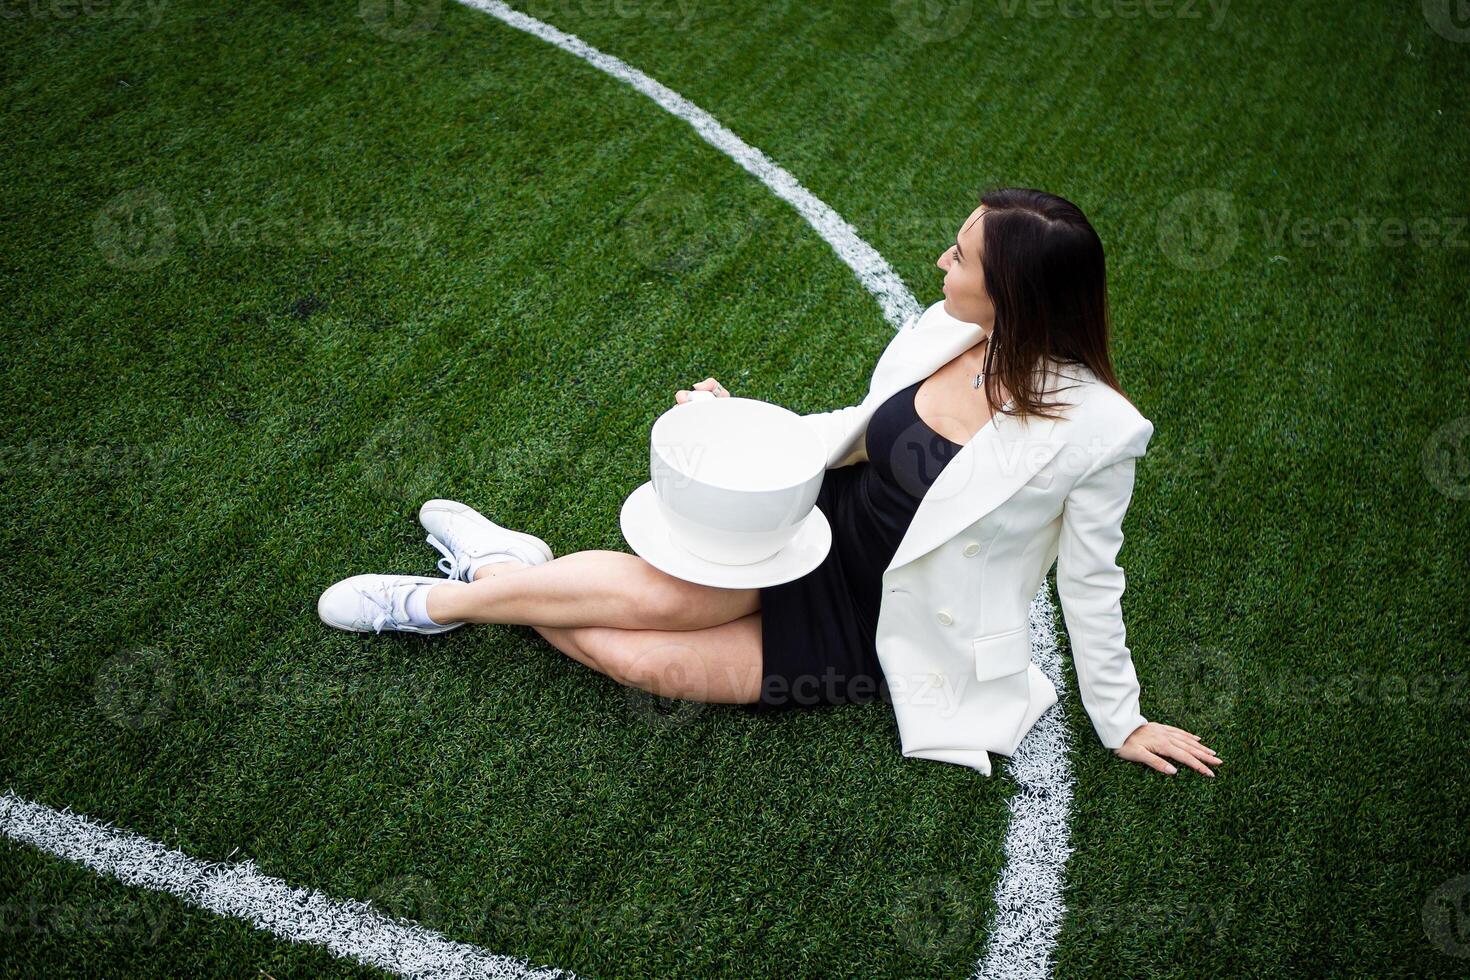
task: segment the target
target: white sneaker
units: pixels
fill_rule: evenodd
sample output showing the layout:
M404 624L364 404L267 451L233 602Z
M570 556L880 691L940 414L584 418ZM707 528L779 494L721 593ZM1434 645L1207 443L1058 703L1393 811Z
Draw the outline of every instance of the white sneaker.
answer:
M408 596L422 585L444 585L444 579L416 576L375 574L361 574L339 581L327 589L318 600L318 615L324 623L342 630L380 633L385 629L424 634L442 633L463 625L463 621L444 624L414 625L406 607Z
M436 565L448 578L471 583L477 571L487 563L513 558L530 565L540 565L553 559L552 549L539 537L501 527L467 505L446 499L431 499L420 508L420 521L429 534L427 541L444 555Z

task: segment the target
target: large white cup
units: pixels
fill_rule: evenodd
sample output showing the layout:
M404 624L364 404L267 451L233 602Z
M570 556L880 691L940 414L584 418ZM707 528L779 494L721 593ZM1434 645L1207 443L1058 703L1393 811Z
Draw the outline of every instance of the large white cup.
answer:
M749 564L769 558L789 543L814 506L825 474L826 450L819 435L789 409L756 399L712 396L697 390L691 400L668 409L655 422L651 430L650 474L659 507L675 542L702 559L729 565Z

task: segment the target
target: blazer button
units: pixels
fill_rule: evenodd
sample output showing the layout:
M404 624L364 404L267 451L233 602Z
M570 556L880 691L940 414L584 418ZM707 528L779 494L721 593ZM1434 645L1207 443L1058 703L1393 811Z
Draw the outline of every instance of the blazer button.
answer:
M953 617L948 612L940 611L937 615L938 622L946 627L953 624Z
M978 544L972 542L964 547L963 552L964 556L968 557L972 557L978 553L980 549Z

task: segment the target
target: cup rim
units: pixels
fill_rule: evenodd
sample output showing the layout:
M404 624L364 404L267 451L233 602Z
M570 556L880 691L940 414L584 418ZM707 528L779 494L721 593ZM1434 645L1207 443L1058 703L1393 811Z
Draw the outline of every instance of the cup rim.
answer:
M694 480L713 490L725 493L752 494L764 494L788 492L801 488L826 471L827 453L820 437L804 426L797 430L807 433L803 437L818 450L812 457L820 463L813 471L804 476L782 485L756 488L746 488L722 486L689 474L671 461L668 455L661 450L661 444L654 440L652 429L650 433L650 450L673 472L690 480ZM732 395L728 400L752 401L786 411L799 420L802 416L774 403L758 399L741 398ZM653 428L657 429L659 420L655 420ZM681 408L689 403L682 403L675 408ZM705 398L705 402L715 400Z

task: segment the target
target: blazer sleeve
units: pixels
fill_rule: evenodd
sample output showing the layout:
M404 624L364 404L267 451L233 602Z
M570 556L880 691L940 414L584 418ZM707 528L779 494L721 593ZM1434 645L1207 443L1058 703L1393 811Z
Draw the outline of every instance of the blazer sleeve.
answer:
M850 431L851 424L850 417L862 410L868 396L860 404L825 412L802 415L802 420L815 430L827 448L828 455L827 470L867 460L866 439L858 439L850 449L838 459L833 456L840 448L837 443L842 434ZM920 314L910 316L889 341L879 358L869 382L867 396L872 394L879 371L885 360L905 337L905 333L917 324Z
M1104 747L1119 748L1133 731L1147 721L1139 709L1140 689L1126 636L1121 607L1126 575L1116 560L1123 541L1122 523L1133 493L1136 457L1142 456L1154 428L1147 419L1133 437L1102 456L1071 489L1064 501L1058 550L1057 585L1083 704Z
M850 426L849 417L862 409L862 404L826 412L809 414L801 416L802 420L817 432L827 450L828 456L826 469L832 469L866 460L866 439L857 439L852 447L839 459L834 458L834 452L838 451L837 441L842 433L849 431Z

